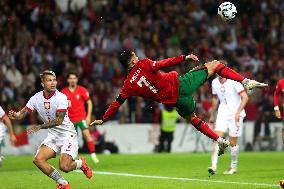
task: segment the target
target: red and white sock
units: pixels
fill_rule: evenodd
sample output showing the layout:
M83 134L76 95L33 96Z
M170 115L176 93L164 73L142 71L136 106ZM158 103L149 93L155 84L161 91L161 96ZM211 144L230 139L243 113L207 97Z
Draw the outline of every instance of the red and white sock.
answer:
M215 72L222 77L229 79L231 79L238 82L242 83L242 81L246 78L244 77L235 71L231 69L223 64L220 64L216 67Z
M214 140L217 141L219 137L208 125L205 121L200 120L198 117L194 117L191 122L192 125L198 130L205 135Z
M87 141L87 146L90 153L94 153L95 151L95 145L93 140L89 140L91 141Z

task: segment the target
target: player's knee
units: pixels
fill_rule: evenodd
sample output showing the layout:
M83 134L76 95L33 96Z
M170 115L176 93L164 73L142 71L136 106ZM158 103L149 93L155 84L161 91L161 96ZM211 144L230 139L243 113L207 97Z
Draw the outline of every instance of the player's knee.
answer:
M36 157L35 157L33 161L34 164L38 166L40 165L45 161L43 159Z
M69 165L65 163L61 163L59 167L61 171L65 172L66 173L70 172L71 171Z

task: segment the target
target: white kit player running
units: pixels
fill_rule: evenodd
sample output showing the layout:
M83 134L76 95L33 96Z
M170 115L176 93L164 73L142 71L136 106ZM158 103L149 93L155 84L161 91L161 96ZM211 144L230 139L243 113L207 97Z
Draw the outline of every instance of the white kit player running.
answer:
M237 169L238 157L239 146L237 144L238 137L242 135L243 120L246 115L244 109L244 108L248 101L248 96L244 89L243 85L235 81L218 76L218 78L215 78L212 82L212 91L213 95L211 113L209 122L214 123L216 110L218 108L217 116L215 124L215 131L221 138L229 129L229 139L231 146L231 164L228 170L225 171L224 174L232 174L236 173ZM213 150L211 158L211 167L208 168L208 172L211 174L215 174L217 169L218 155L218 145L215 143L213 143ZM219 102L219 108L218 106Z
M68 102L67 97L56 89L57 82L55 72L46 70L40 74L41 82L44 90L39 92L32 96L24 108L20 112L9 111L9 118L18 120L22 119L30 113L36 110L40 116L44 124L32 126L27 131L29 135L43 129L48 129L48 135L44 141L40 145L33 161L34 164L45 174L57 182L57 189L70 189L71 187L68 181L63 178L58 171L47 162L51 158L55 158L56 153L60 153L60 157L59 164L60 170L67 173L76 169L81 169L89 180L92 176L92 170L87 165L85 159L81 157L79 160L75 160L78 153L78 149L77 134L73 124L69 119L67 110L68 106Z
M2 165L4 158L4 156L2 156L1 147L2 142L3 142L6 131L5 126L7 127L10 139L11 144L15 144L17 140L14 134L11 122L10 120L1 106L0 107L0 165Z

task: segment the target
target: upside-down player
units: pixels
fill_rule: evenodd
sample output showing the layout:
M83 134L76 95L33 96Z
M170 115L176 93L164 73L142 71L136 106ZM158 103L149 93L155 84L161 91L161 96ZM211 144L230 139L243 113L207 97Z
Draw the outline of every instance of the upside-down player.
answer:
M88 149L91 154L91 157L94 162L95 163L99 163L99 161L95 153L95 144L88 127L90 123L91 119L92 109L92 102L89 96L87 89L82 86L78 85L78 74L75 72L70 72L67 74L67 78L68 86L64 87L61 92L67 96L69 102L68 113L70 119L73 123L76 129L79 127L82 131L83 136L86 140ZM85 103L87 103L87 113L85 110Z
M81 169L88 179L92 177L92 170L87 166L86 162L82 156L79 160L75 160L78 153L78 147L77 134L73 124L68 117L68 102L67 97L56 89L57 82L55 72L46 70L40 74L41 82L44 91L41 91L32 96L24 108L18 112L10 111L8 115L11 119L21 120L30 113L36 110L42 119L44 124L32 126L27 131L29 135L43 129L48 129L48 135L39 147L35 156L33 162L44 174L56 181L57 185L57 189L71 189L70 183L63 178L58 171L47 162L50 159L55 157L56 153L60 153L60 157L59 164L60 170L67 173L76 169Z
M219 62L215 60L193 69L184 75L179 76L177 72L173 71L168 73L163 73L159 71L160 69L176 65L186 60L193 60L198 61L198 58L194 55L183 55L158 61L154 61L147 59L139 60L134 52L127 50L120 55L120 61L128 70L128 74L125 80L120 93L116 99L109 107L103 116L101 120L96 120L90 124L93 125L99 125L105 122L116 112L117 112L121 104L123 104L126 99L132 96L139 96L151 99L164 104L176 106L178 113L193 125L198 130L215 141L217 141L219 145L219 155L223 154L225 149L229 144L230 142L218 136L215 132L211 130L206 122L199 119L194 112L196 104L192 95L208 78L216 73L223 77L232 79L242 83L246 89L250 89L258 87L264 87L268 85L256 81L247 79Z

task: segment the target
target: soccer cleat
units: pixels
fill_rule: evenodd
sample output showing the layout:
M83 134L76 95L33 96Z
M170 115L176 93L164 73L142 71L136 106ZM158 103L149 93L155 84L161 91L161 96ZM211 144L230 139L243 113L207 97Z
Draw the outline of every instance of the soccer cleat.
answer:
M87 165L86 160L82 157L79 158L82 160L82 165L81 169L88 179L90 179L91 178L93 173L91 168Z
M67 185L59 184L57 184L56 189L71 189L71 186L69 182Z
M216 167L208 167L208 173L212 175L216 174Z
M279 183L282 189L283 187L284 189L284 179L283 179L279 181Z
M231 175L236 173L237 171L237 169L236 168L232 168L230 167L229 169L223 172L223 174Z
M255 88L259 88L266 87L269 85L267 84L258 82L254 80L246 79L242 82L242 83L245 89L247 90L251 90Z
M222 156L220 155L224 154L225 150L230 144L230 142L228 140L224 139L223 138L222 142L218 143L219 148L218 155L218 156Z
M99 160L94 152L93 154L92 152L91 157L92 159L95 164L99 163Z

